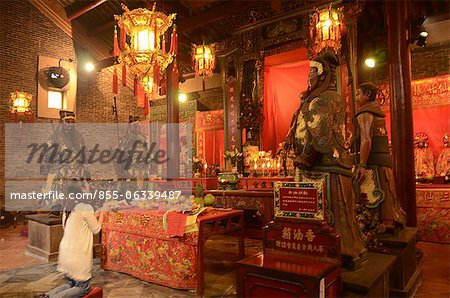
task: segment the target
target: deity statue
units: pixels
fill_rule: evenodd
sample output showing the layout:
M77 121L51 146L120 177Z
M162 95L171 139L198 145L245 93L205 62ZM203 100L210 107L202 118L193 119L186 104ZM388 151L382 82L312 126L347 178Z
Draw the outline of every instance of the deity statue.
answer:
M355 194L353 190L352 173L352 160L349 154L349 148L346 148L345 133L345 101L336 91L336 68L339 64L338 58L332 52L325 52L324 54L310 61L310 70L308 80L308 90L301 95L301 106L294 114L286 141L287 152L293 149L294 154L293 158L296 169L295 181L304 181L318 177L325 177L325 182L330 191L330 209L326 211L325 217L328 225L334 228L336 232L340 234L341 248L344 264L352 266L366 257L365 242L357 224L354 208L355 202Z
M122 152L124 152L123 159L124 160L131 158L131 164L115 162L114 165L117 177L121 180L118 187L121 192L129 191L146 190L146 186L144 183L150 174L150 167L148 163L137 159L142 159L141 155L132 153L133 149L137 151L142 151L144 152L148 150L148 145L146 139L141 130L143 126L139 123L140 119L138 116L131 116L130 114L128 128L126 134L121 139L117 149Z
M446 133L443 138L444 147L438 157L436 165L436 175L438 176L442 176L449 177L450 175L450 136Z
M81 150L85 144L84 138L82 136L76 129L74 124L76 121L74 112L64 110L60 110L60 124L54 131L52 135L47 142L48 146L56 145L56 151L53 155L53 150L49 151L43 159L41 166L41 173L47 174L47 179L42 188L42 192L46 193L52 191L65 192L66 185L66 181L90 179L90 174L85 168L83 164L77 160L72 160L69 162L59 162L53 158L65 150L70 150L75 154ZM62 211L63 207L60 200L56 199L45 203L51 210L50 216L57 215L59 211Z
M385 227L394 232L405 225L406 215L402 209L396 196L394 179L388 137L386 128L385 115L376 99L377 97L378 89L373 83L366 83L359 86L356 98L359 106L356 116L357 145L360 151L359 158L359 162L356 167L356 180L360 185L361 193L366 196L366 201L364 204L367 208L364 212L371 212L375 216L370 216L364 224L363 231L369 239L379 233L385 232Z
M287 157L288 155L285 148L285 143L283 142L278 144L276 155L277 160L281 167L279 172L279 176L288 176L287 169Z
M416 179L420 181L428 181L432 180L435 173L435 159L432 151L429 147L428 138L428 134L420 132L415 135L414 142L414 151L415 171Z

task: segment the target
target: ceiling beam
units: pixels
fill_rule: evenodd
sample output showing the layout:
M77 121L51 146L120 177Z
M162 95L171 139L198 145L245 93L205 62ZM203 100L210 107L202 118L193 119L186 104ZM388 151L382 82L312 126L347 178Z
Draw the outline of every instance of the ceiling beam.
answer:
M246 10L256 7L261 6L262 3L267 1L227 1L219 5L206 10L194 15L191 17L186 19L180 20L178 29L179 33L187 32L214 22L234 14L240 13Z
M95 36L104 32L114 27L115 23L117 23L113 20L111 20L106 22L91 30L87 31L87 35L90 36Z
M77 18L92 10L98 6L102 4L108 0L96 0L96 1L78 10L71 13L67 16L70 21L72 21Z
M116 60L115 57L110 57L105 59L104 59L95 63L95 69L98 71L102 70L103 68L107 68L114 65Z
M171 13L176 12L177 16L186 17L190 15L189 9L180 3L171 1L167 1L169 2L163 2L163 4L159 5L159 7L157 3L157 10L162 10L166 12L167 13ZM104 32L112 28L113 28L116 23L114 20L110 20L103 23L98 25L98 26L87 32L88 36L95 36ZM129 10L132 10L131 6ZM144 7L146 6L141 6Z

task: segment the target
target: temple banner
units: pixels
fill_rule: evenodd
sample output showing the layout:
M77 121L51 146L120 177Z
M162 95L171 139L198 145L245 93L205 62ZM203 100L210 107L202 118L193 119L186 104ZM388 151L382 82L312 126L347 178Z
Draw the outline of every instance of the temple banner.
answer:
M450 91L450 75L444 75L435 77L416 80L412 80L411 87L412 101L413 107L426 106L431 106L450 105L450 99L449 101ZM388 110L390 109L390 96L389 83L385 83L377 85L385 96L385 100L382 106L383 109Z
M238 120L237 122L238 116L238 103L236 97L236 79L233 77L228 77L226 85L226 103L227 123L226 144L227 150L233 150L239 147L239 137Z

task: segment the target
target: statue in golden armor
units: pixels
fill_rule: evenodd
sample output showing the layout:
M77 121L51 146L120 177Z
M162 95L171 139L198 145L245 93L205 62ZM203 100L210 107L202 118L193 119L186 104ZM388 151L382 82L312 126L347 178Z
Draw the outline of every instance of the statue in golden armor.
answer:
M344 263L348 264L355 263L365 258L365 242L357 224L354 208L355 204L355 194L352 187L352 162L345 144L346 144L343 127L345 127L345 101L336 91L336 68L339 64L338 58L332 52L325 52L324 54L310 61L310 69L308 81L308 90L301 95L302 102L300 107L293 116L290 129L286 140L288 153L291 148L294 152L293 158L296 169L296 181L305 181L315 176L328 176L326 183L330 190L331 209L326 211L326 220L329 226L334 227L335 231L340 234L342 252Z

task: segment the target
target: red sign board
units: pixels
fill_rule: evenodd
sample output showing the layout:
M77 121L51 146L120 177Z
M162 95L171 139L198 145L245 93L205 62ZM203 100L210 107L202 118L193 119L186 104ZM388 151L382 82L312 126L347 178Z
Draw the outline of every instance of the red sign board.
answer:
M295 212L318 213L318 193L317 189L307 188L280 188L280 210L286 212Z
M265 247L272 249L285 251L302 255L309 255L319 257L338 257L339 253L339 241L333 233L326 227L317 223L301 222L292 223L288 222L277 222L270 225L266 232Z

